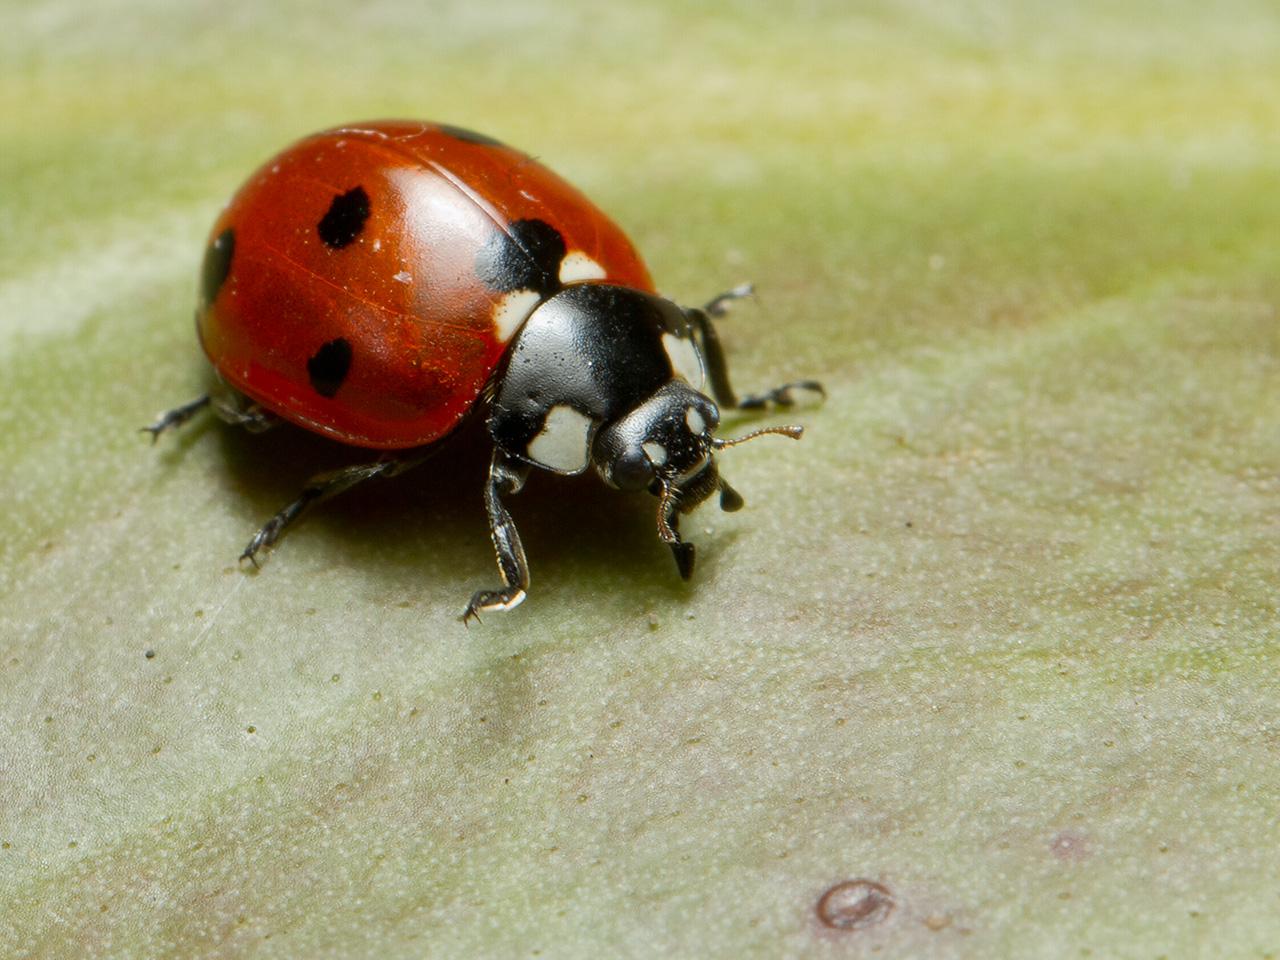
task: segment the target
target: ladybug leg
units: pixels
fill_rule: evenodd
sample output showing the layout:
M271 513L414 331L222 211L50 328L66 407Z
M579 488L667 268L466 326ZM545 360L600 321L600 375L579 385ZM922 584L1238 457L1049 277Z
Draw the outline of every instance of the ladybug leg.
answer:
M728 314L731 305L734 301L751 297L755 295L754 284L747 282L718 294L703 305L702 311L712 318L719 318Z
M208 394L202 395L189 402L164 413L151 425L141 428L142 432L150 432L154 443L162 433L182 426L207 406L211 406L215 414L224 422L243 427L252 433L260 433L278 424L280 420L252 400L220 383L215 390Z
M826 399L825 389L820 382L813 380L800 380L789 382L766 391L741 397L737 405L738 410L760 410L772 405L779 407L791 407L797 402L793 391L800 390L815 394L820 398Z
M692 577L696 555L695 545L682 539L679 532L680 513L669 488L663 492L659 510L659 536L670 547L681 579L688 580Z
M814 393L824 398L826 394L822 384L814 380L793 381L764 392L738 397L731 385L725 352L712 319L727 315L731 302L753 295L751 284L743 284L713 298L701 308L689 309L686 314L703 357L714 398L721 407L745 410L759 410L769 406L790 407L796 403L794 392L798 390Z
M247 560L256 568L260 566L258 555L261 551L273 547L289 527L295 523L311 506L345 491L362 482L376 478L394 476L422 463L428 457L421 455L413 458L386 459L352 466L317 475L309 480L297 498L280 510L255 533L240 556L241 561Z
M226 423L242 427L251 433L261 433L279 424L280 419L244 395L225 386L211 395L212 406L216 415Z
M197 413L211 403L211 397L206 394L178 407L165 412L151 425L141 428L141 432L149 432L152 436L152 443L156 442L161 434L171 429L175 429L186 423Z
M478 620L480 611L511 610L525 599L530 581L529 572L524 550L514 523L501 501L501 496L517 494L522 488L530 470L529 465L517 462L495 448L485 491L485 504L498 566L504 585L501 590L478 590L472 597L460 619L465 626L472 617Z

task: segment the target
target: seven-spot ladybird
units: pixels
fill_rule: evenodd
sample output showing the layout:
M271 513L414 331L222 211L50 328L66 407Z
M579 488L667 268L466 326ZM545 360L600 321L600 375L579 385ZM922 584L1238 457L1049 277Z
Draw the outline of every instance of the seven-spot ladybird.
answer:
M221 418L257 432L285 420L350 445L402 452L315 478L253 537L241 557L254 562L308 506L364 480L398 473L425 460L425 449L446 437L473 410L484 410L494 447L484 498L503 587L475 592L462 616L463 622L483 611L512 609L525 598L530 577L519 536L501 498L519 492L532 466L569 476L593 467L608 486L658 496L658 530L685 578L691 575L695 549L678 534L678 519L718 490L722 509L736 510L743 500L718 474L713 452L763 433L800 437L799 426L773 427L733 440L715 438L721 407L750 408L792 404L794 390L823 391L815 381L799 381L741 400L734 395L712 319L750 288L740 287L699 308L682 308L656 294L647 269L622 231L577 190L529 156L483 135L440 123L386 121L335 128L299 141L261 167L235 195L213 225L202 266L196 321L198 337L218 376L214 391L167 413L145 430L156 437L210 405Z

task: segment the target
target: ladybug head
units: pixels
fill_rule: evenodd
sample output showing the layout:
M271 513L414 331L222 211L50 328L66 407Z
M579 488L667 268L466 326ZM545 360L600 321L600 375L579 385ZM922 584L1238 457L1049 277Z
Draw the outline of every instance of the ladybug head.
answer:
M717 404L681 380L671 380L628 413L602 429L595 438L592 459L599 474L610 485L623 490L647 490L659 497L658 528L661 539L672 547L682 577L688 578L693 568L693 546L681 541L677 532L678 514L689 512L718 490L722 510L734 511L743 507L743 498L719 476L713 452L769 433L798 438L803 430L797 426L768 427L728 441L712 435L721 420Z

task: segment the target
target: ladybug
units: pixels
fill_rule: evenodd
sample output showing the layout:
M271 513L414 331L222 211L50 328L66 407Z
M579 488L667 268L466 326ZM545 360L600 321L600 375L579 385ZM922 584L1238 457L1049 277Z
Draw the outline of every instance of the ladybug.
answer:
M678 519L718 490L721 508L736 511L744 500L719 476L713 453L764 433L799 438L799 426L772 427L730 441L715 436L722 407L749 409L792 404L796 389L823 394L815 381L798 381L743 399L735 395L712 320L751 288L739 287L696 309L683 308L657 294L647 268L621 229L576 189L528 155L483 135L449 125L412 121L382 121L335 128L303 139L264 164L237 192L213 225L201 268L196 323L198 338L216 373L215 389L144 427L154 439L209 406L221 419L257 432L287 421L346 444L384 451L377 460L316 477L253 537L240 558L253 563L309 505L369 479L394 475L419 464L472 413L484 414L493 449L484 499L503 586L474 593L462 616L463 623L483 611L511 610L526 597L530 576L518 532L503 501L520 490L533 467L568 476L594 468L606 485L626 491L647 491L658 497L657 528L686 580L692 573L695 549L678 534Z

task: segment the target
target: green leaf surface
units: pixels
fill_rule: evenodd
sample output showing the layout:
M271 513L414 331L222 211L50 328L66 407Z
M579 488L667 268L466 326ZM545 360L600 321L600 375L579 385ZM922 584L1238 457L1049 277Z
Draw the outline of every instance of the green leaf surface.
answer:
M1265 0L1053 4L1040 0L733 3L307 3L0 2L0 374L0 957L1272 957L1280 953L1280 618L1280 14ZM421 116L475 127L525 148L578 184L629 230L665 292L688 303L750 278L761 293L722 325L740 388L814 375L828 385L828 402L764 422L802 421L804 441L763 440L725 453L722 467L749 505L734 516L703 509L685 527L701 552L694 582L681 583L655 534L653 501L542 475L511 503L534 569L529 602L464 631L455 618L472 590L496 582L479 489L486 455L479 439L429 468L346 495L311 514L256 575L234 563L247 537L312 474L360 456L292 430L252 438L205 420L151 448L136 428L202 389L207 375L189 321L204 234L220 206L256 163L311 129L374 116ZM845 930L822 925L815 906L831 885L856 878L882 884L893 904Z

